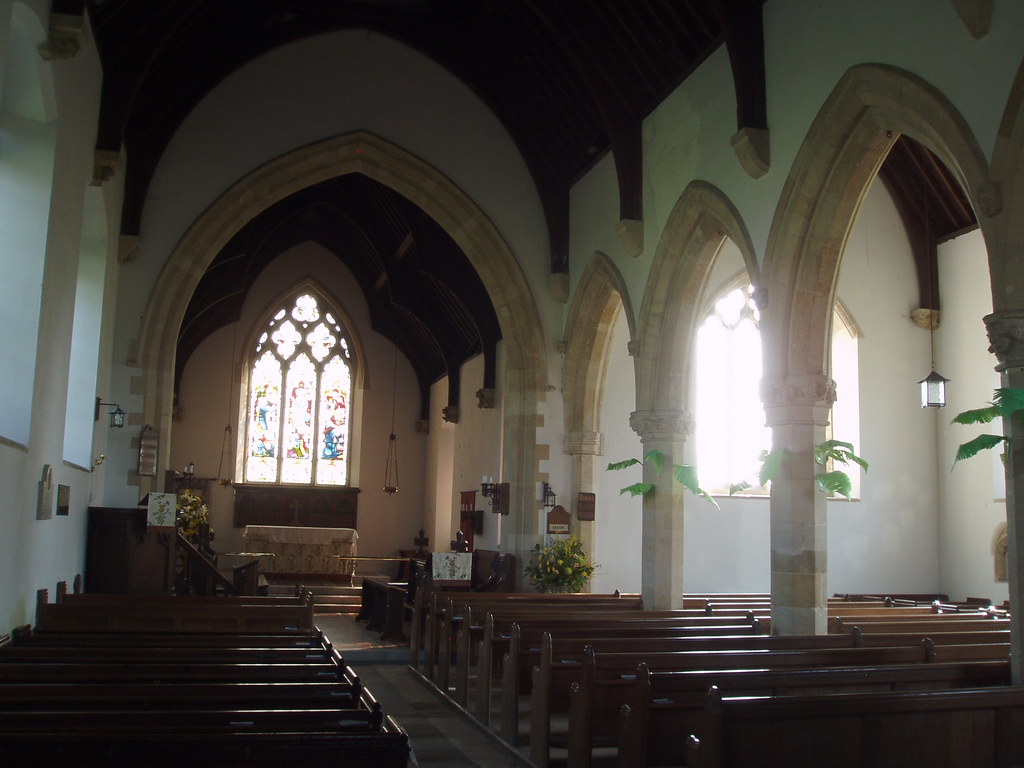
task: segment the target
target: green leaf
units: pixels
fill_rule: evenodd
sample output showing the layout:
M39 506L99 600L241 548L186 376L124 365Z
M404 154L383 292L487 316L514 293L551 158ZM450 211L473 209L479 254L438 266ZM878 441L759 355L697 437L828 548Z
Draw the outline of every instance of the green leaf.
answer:
M762 487L777 476L783 461L791 458L791 452L785 448L772 451L762 451L760 458L762 465L758 475L758 481Z
M748 490L752 485L746 481L742 481L737 483L730 485L729 491L729 495L733 495Z
M1010 417L1024 409L1024 389L1018 388L1000 388L995 390L993 403L998 409L1000 414L1004 417Z
M607 469L610 470L619 470L641 464L641 460L634 458L608 464Z
M697 475L696 467L692 465L673 465L673 472L676 480L693 494L704 499L719 509L717 501L710 494L700 487Z
M1001 415L998 408L995 405L991 405L983 408L964 411L960 413L952 419L952 423L967 425L991 422Z
M852 483L849 477L845 472L839 471L834 471L823 473L816 476L816 481L818 488L827 494L834 493L842 495L849 499L852 498Z
M654 448L645 455L644 460L653 466L657 475L660 475L664 468L665 462L665 455L663 451Z
M654 490L654 485L650 483L644 483L640 482L626 487L620 490L620 496L627 493L631 496L646 496Z
M1009 441L1003 436L988 434L983 434L965 443L960 445L954 459L953 466L960 461L974 456L984 450L990 449L1000 444Z

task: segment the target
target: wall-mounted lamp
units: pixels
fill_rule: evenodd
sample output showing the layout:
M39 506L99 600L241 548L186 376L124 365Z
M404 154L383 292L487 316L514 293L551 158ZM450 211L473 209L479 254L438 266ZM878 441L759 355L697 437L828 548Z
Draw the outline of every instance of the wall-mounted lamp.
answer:
M546 508L553 508L556 504L556 495L547 482L543 482L543 506Z
M501 500L501 493L500 484L493 482L492 476L482 476L481 481L481 495L489 500L492 512L498 511Z
M114 408L110 414L110 428L123 428L125 424L125 418L126 414L119 405L111 403L105 403L101 402L101 398L97 397L95 400L94 421L98 421L100 414L100 407Z

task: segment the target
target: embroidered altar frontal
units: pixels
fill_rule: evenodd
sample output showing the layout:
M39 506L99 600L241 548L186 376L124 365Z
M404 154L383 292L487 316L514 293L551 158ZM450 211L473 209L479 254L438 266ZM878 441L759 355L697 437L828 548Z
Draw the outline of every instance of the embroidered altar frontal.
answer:
M243 535L246 552L267 553L259 557L261 573L275 575L339 575L350 576L354 573L355 561L349 558L356 556L358 535L354 528L337 528L247 525Z

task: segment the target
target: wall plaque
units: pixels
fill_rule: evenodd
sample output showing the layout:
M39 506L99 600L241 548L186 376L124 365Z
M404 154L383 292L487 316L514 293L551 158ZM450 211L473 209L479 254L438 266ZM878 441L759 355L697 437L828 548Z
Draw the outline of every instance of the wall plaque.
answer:
M577 499L577 518L582 521L594 521L596 513L596 493L588 492L579 492Z

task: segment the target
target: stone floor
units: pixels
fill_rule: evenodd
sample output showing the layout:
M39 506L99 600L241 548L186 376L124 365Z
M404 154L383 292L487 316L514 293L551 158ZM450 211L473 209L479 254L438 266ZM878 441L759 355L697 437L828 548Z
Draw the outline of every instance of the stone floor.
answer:
M364 684L382 704L384 712L393 716L409 735L413 753L410 766L441 768L501 768L505 766L528 766L526 762L496 741L461 713L408 668L408 646L381 642L360 623L355 622L351 615L318 614L315 621L360 677Z

